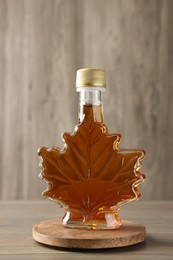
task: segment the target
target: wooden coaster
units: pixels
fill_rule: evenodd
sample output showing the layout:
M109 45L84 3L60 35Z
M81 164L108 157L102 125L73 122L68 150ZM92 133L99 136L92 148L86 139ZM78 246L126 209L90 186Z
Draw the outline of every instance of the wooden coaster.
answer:
M107 248L111 248L128 246L136 244L141 242L145 240L146 234L145 226L141 224L135 223L128 221L122 221L122 225L119 229L113 230L89 230L73 229L67 228L62 226L60 219L52 219L54 220L49 220L41 222L33 226L33 238L38 242L48 245L60 247L65 248L79 248L88 249Z

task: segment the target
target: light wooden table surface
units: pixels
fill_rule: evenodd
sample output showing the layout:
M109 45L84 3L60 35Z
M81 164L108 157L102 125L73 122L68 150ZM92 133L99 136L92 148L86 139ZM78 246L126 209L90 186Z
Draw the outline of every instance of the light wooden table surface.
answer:
M107 256L110 259L131 259L135 260L162 259L173 259L173 202L170 201L150 202L137 201L121 208L120 213L120 218L131 220L142 223L146 226L147 232L147 237L145 242L137 245L124 248L100 250L68 250L53 248L39 244L32 239L32 225L43 220L55 218L63 215L63 211L57 207L55 203L48 201L24 201L6 202L2 201L0 204L0 259L8 259L12 260L17 259L21 259L25 260L30 259L77 259L106 259Z

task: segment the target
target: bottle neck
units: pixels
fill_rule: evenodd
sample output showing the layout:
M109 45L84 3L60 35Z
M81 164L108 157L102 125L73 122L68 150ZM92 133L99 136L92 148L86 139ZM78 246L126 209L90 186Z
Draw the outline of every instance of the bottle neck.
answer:
M80 90L78 90L79 94L79 108L78 119L79 123L83 121L84 119L89 117L95 121L96 122L102 123L103 121L103 109L101 97L101 90L92 88L88 89L84 88L80 88Z

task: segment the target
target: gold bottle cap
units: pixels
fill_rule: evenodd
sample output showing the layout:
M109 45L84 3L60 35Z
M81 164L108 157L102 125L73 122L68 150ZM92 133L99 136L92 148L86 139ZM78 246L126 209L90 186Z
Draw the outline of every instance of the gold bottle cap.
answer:
M93 87L106 88L106 80L105 71L103 69L95 68L85 68L77 71L76 78L76 88L85 87Z

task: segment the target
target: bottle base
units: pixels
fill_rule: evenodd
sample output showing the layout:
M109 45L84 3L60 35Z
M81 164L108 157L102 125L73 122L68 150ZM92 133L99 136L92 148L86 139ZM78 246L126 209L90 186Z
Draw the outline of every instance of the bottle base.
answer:
M68 212L64 218L63 217L62 223L64 227L75 229L84 229L101 230L105 230L118 229L121 225L121 221L118 217L118 220L116 214L107 214L103 215L105 216L104 220L87 220L89 221L83 220L77 220L67 219L68 214L69 215Z
M77 223L71 222L67 224L63 224L64 227L75 229L81 229L96 230L107 230L118 229L121 225L122 224L118 224L114 226L107 226L107 224L101 223L91 223L93 222L88 223L76 222Z

